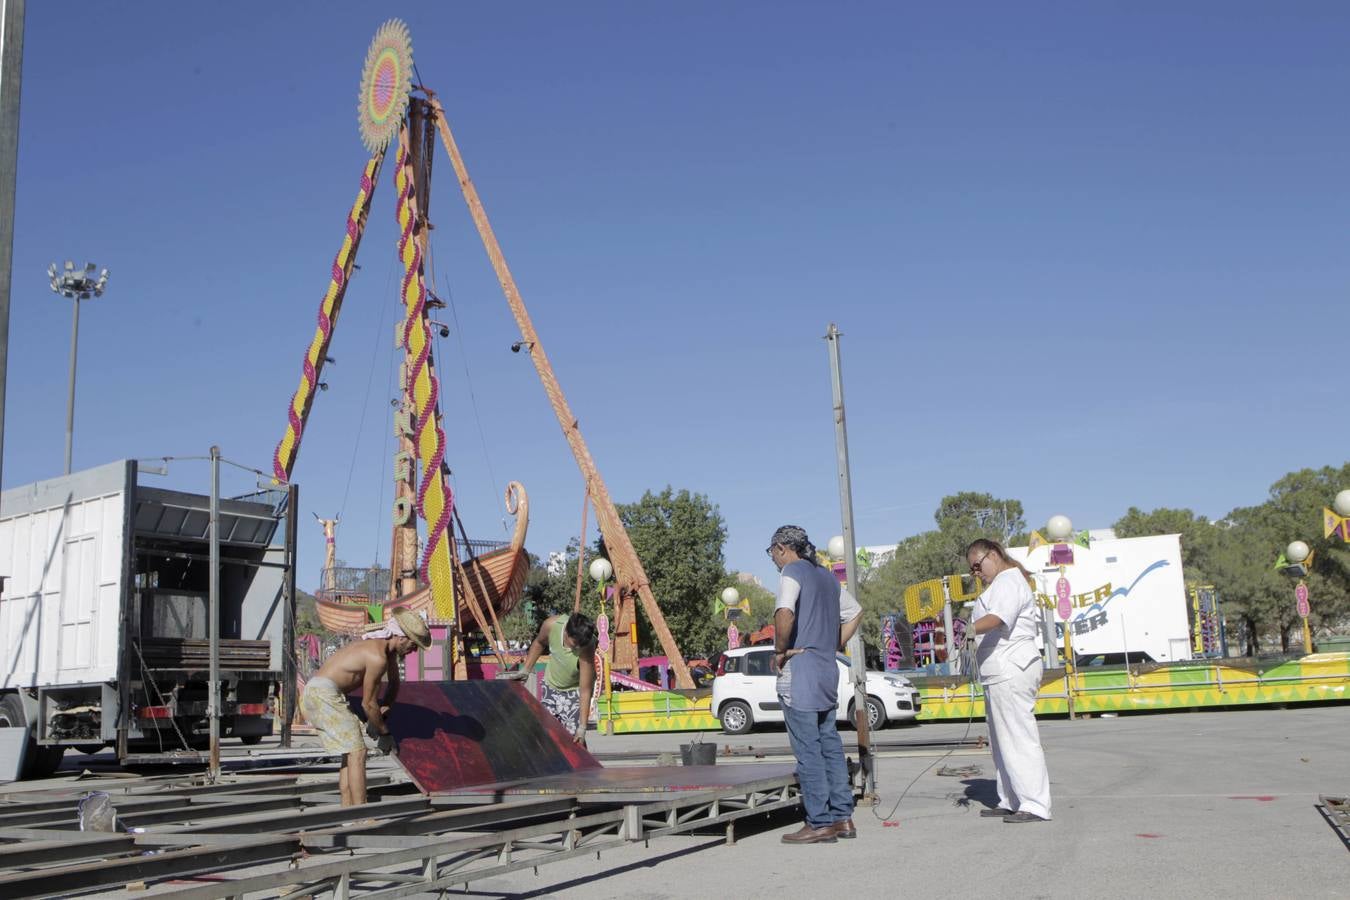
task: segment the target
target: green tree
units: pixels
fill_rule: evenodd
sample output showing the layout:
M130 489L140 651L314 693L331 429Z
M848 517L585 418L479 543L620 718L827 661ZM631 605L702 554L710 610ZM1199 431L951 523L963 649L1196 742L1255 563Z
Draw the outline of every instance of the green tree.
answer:
M938 528L901 539L889 560L860 574L858 596L864 611L863 628L864 638L870 643L879 644L882 616L903 610L903 592L911 584L966 571L965 550L977 537L1003 541L1010 532L1009 543L1014 543L1025 537L1026 529L1022 502L1018 500L997 498L990 494L979 492L962 492L943 497L933 515Z
M1203 516L1198 516L1188 509L1159 508L1147 513L1136 507L1130 507L1126 513L1111 526L1118 538L1126 538L1174 534L1180 535L1183 569L1187 583L1211 583L1216 575L1216 567L1213 558L1223 530Z
M714 613L714 603L722 588L731 583L725 570L723 550L727 532L719 509L706 496L668 486L657 495L648 490L636 503L618 505L619 517L629 535L663 615L684 656L696 658L721 649L725 642L725 624ZM662 653L642 606L638 603L640 653Z

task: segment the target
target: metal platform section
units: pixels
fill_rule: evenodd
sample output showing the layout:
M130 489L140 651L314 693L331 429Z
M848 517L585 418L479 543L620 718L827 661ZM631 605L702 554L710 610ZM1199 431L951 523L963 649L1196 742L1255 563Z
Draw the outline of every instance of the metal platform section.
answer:
M1345 846L1350 850L1350 798L1342 796L1321 795L1318 800L1317 807L1327 821L1335 830Z
M774 766L725 767L752 770L760 776L693 771L677 781L684 789L665 798L643 791L643 780L626 774L617 775L603 804L583 806L578 797L552 793L498 798L499 802L462 807L455 799L418 795L395 767L370 773L371 802L359 807L339 806L335 767L316 767L302 775L237 775L215 784L184 778L105 778L65 784L42 791L15 791L0 797L0 893L0 898L91 896L142 886L155 896L207 898L312 895L396 897L430 892L666 834L714 828L733 841L735 821L798 806L796 779L773 772ZM118 811L117 832L80 831L78 801L89 791L105 791ZM625 802L616 787L626 784L642 802Z
M612 767L587 769L543 778L464 787L438 792L435 797L481 803L535 797L565 796L574 797L581 803L617 803L659 801L697 792L752 792L795 779L795 766L779 764L733 764L734 765Z
M537 779L600 768L600 763L585 748L575 743L571 734L517 681L497 680L492 681L418 682L402 684L387 723L396 740L398 761L423 793L437 795L473 785L488 785ZM359 708L359 700L352 699L353 708Z

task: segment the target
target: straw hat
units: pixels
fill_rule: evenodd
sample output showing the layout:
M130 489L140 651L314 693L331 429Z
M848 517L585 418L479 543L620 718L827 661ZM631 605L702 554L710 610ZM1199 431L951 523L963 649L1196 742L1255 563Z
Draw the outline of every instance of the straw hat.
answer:
M391 614L403 634L424 650L430 649L432 642L432 638L426 622L418 615L408 609L398 609Z

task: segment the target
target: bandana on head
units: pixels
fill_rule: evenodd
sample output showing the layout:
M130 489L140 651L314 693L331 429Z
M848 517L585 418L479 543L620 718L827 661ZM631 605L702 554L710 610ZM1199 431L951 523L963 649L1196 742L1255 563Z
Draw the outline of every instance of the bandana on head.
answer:
M810 544L807 534L803 528L793 525L786 525L777 529L772 536L771 545L780 544L791 548L795 551L799 552Z

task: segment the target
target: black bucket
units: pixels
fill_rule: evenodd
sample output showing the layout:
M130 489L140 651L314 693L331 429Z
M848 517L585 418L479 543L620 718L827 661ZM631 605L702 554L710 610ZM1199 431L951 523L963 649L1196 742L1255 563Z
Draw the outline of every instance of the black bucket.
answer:
M716 761L716 743L694 743L692 744L681 744L682 763L686 766L701 765L714 765Z

